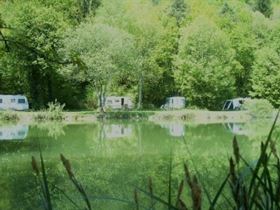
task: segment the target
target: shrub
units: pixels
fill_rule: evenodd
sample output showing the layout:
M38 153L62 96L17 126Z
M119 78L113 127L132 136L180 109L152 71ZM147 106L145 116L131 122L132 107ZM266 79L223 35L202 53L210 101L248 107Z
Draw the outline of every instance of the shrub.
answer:
M132 120L132 119L136 120L140 119L142 120L146 120L150 117L149 116L154 114L153 112L137 111L123 111L119 110L121 111L114 111L106 112L105 114L97 116L99 117L97 118L104 118L105 116L105 119L128 119Z
M272 105L268 100L264 99L249 99L248 101L247 99L242 107L242 109L247 110L252 117L257 118L268 118L272 117L274 107Z
M40 113L39 113L35 116L35 120L40 121L46 120L51 121L60 121L64 119L63 111L65 104L61 104L55 100L55 102L52 102L48 103L48 109Z
M19 117L17 113L13 111L7 110L9 111L6 111L0 112L0 120L3 121L15 121L19 120Z

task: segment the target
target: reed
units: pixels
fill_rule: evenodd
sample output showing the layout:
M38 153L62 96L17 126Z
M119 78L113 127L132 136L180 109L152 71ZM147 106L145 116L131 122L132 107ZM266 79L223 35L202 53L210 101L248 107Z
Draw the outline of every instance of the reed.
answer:
M139 204L139 202L138 193L136 189L134 191L134 199L136 210L139 210L140 209Z
M82 185L77 179L72 170L72 168L69 160L64 157L65 156L61 154L60 157L63 164L66 170L69 177L69 178L77 190L81 195L86 205L87 206L83 209L89 210L92 210L92 207L88 196Z
M50 190L49 189L49 184L45 167L45 165L43 157L41 150L40 151L40 168L34 156L32 156L32 160L31 163L33 170L35 173L37 180L38 183L40 187L40 190L43 203L43 206L45 210L53 210L53 208ZM41 167L41 171L40 169Z
M148 180L148 185L149 193L152 195L154 194L153 184L152 179L150 176ZM154 208L155 202L153 198L151 195L150 204L150 209L153 210Z

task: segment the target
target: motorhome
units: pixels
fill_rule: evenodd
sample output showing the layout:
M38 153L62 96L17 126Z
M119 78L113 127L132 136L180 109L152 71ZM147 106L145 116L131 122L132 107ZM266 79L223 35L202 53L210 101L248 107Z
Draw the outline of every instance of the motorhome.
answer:
M132 109L133 107L133 103L131 99L129 98L131 97L121 96L108 96L107 98L106 96L105 103L105 108L118 109Z
M225 101L225 102L223 106L223 110L228 111L240 110L242 106L245 102L245 101L249 99L250 98L234 98L236 99L232 99Z
M22 95L0 95L0 110L15 110L19 111L28 110L29 108L29 104L27 99L26 96Z
M185 108L186 104L186 100L185 97L181 97L177 96L175 97L169 97L166 99L166 103L160 107L163 109L181 109Z

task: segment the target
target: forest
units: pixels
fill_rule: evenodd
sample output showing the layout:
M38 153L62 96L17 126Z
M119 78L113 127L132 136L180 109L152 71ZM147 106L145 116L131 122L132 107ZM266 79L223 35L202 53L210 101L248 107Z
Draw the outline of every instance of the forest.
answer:
M23 94L27 96L33 109L42 109L51 101L58 101L65 104L67 109L93 109L99 106L98 102L108 95L126 95L132 98L139 109L154 109L164 103L166 97L178 95L186 97L192 107L214 110L219 110L226 99L240 97L265 98L276 107L280 106L280 1L274 0L114 0L0 0L0 94Z

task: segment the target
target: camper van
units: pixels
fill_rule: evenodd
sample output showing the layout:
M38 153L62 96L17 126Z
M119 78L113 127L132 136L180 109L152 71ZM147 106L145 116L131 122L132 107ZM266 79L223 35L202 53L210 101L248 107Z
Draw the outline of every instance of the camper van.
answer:
M163 109L181 109L185 108L186 104L186 99L184 97L180 97L176 96L178 97L169 97L166 99L166 103L160 107Z
M133 104L130 98L131 97L119 96L108 96L107 98L106 96L105 103L105 108L118 109L131 109L133 108Z
M19 111L28 110L29 108L29 106L28 101L26 97L22 95L0 95L0 110L15 110Z
M225 101L225 102L223 106L223 110L228 111L240 110L242 106L245 102L245 101L249 99L250 98L234 98L236 99L232 99Z

